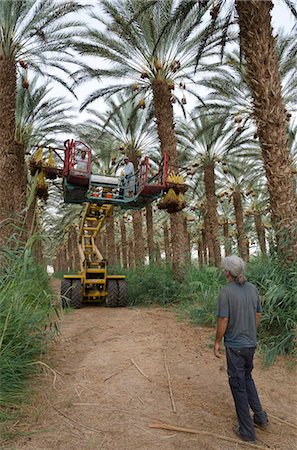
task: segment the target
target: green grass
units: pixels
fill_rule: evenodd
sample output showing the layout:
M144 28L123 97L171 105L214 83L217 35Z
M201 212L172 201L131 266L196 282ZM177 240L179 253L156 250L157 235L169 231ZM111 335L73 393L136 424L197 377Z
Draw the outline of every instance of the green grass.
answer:
M281 261L276 258L258 258L253 259L248 266L247 274L250 281L254 283L258 288L260 293L263 309L261 324L259 328L259 348L265 356L265 360L268 364L274 361L276 356L287 354L297 358L296 342L297 298L297 267L284 265Z
M38 267L32 257L29 250L21 248L16 250L4 252L1 260L0 283L0 422L14 418L20 404L26 402L28 391L28 378L40 368L36 362L42 358L46 345L57 329L55 321L57 312L53 306L54 294L50 287L48 275L43 267Z
M162 306L173 304L179 316L188 319L196 325L214 326L216 322L216 306L218 293L220 289L226 282L222 269L206 266L200 269L194 264L187 268L185 280L181 283L174 281L171 268L164 265L151 267L147 266L132 271L128 270L116 269L117 273L124 273L127 278L129 289L129 299L131 305L147 305L158 304ZM297 292L297 276L296 267L284 266L278 259L270 257L268 258L254 257L248 265L247 270L248 280L256 285L260 293L263 309L262 319L258 334L259 338L259 348L267 365L272 363L278 355L289 355L296 358L297 354L296 347Z

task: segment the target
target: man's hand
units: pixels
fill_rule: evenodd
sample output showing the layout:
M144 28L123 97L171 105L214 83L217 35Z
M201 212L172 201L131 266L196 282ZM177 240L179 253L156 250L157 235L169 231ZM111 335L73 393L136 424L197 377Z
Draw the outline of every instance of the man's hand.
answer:
M217 358L221 358L222 357L221 352L221 342L217 342L217 340L214 345L214 354Z

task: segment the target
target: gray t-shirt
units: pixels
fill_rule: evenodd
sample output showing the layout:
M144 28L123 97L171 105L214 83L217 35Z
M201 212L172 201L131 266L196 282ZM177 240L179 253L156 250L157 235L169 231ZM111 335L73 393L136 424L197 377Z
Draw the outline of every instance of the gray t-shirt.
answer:
M219 294L218 300L217 317L229 317L228 326L224 336L224 343L226 347L236 348L255 347L257 342L256 331L256 313L262 312L258 290L252 283L246 282L242 285L240 285L235 282L232 282L222 288Z

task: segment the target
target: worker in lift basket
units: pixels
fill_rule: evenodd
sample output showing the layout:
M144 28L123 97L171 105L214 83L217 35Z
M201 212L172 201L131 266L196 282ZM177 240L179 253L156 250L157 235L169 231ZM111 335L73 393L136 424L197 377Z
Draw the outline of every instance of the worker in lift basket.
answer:
M124 170L124 179L125 183L124 190L124 195L127 196L131 197L134 195L135 183L134 166L127 156L125 156L124 159L124 165L125 163Z
M81 151L81 156L76 158L76 164L75 169L82 174L86 174L88 171L88 163L87 154L85 150Z

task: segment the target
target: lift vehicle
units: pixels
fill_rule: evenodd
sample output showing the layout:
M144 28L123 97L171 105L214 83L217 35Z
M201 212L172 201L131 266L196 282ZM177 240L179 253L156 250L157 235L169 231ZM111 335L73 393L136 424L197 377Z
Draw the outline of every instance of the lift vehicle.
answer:
M128 302L128 290L125 276L119 275L108 275L107 263L96 245L95 240L114 205L124 209L140 209L161 196L167 179L169 158L167 156L163 159L155 176L149 178L149 166L148 157L144 160L140 170L134 174L134 189L133 194L127 192L127 184L129 180L116 176L96 175L91 173L91 162L92 156L91 149L82 142L68 139L65 143L65 154L63 170L57 169L63 178L64 201L68 203L85 204L79 226L79 240L78 244L80 263L80 271L75 275L65 275L61 285L61 299L63 307L70 306L74 308L80 308L82 303L91 302L105 302L106 306L113 307L127 306Z

